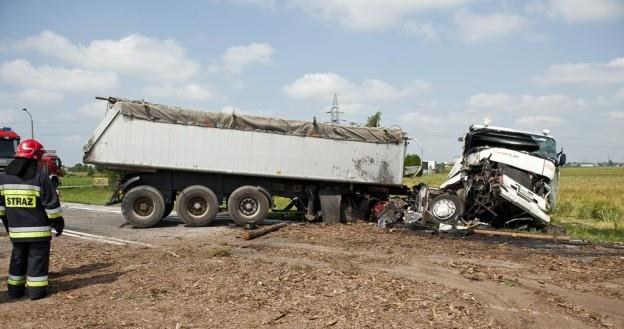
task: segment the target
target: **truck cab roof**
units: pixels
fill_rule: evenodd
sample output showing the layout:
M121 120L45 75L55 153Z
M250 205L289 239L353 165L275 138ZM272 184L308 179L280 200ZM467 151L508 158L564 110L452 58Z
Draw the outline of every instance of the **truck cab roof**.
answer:
M478 124L474 124L476 125L471 125L469 129L471 133L472 132L475 131L482 131L480 130L488 131L486 130L492 131L509 132L513 133L530 135L537 136L544 136L549 137L554 139L554 136L550 135L548 130L544 130L542 133L538 133L519 130L509 128L493 126L489 126Z

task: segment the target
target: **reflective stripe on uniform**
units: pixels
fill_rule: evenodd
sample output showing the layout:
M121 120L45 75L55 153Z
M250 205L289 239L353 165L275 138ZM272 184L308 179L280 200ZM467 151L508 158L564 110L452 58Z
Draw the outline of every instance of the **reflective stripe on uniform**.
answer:
M42 226L40 227L9 227L9 237L17 239L24 238L34 238L47 237L51 237L51 226Z
M0 190L0 195L11 196L36 196L36 197L40 196L40 191L31 189L28 190L24 189L3 189L5 190Z
M2 216L6 215L6 208L4 206L0 206L0 216Z
M57 218L62 217L62 211L61 207L56 207L58 208L50 209L45 209L47 215L49 219L53 219Z
M48 284L48 276L32 277L28 276L26 281L26 285L30 287L38 287L47 286Z
M4 185L0 185L0 191L5 190L32 190L40 192L41 188L39 186L27 184L2 184Z
M12 232L33 232L42 231L51 230L51 226L39 226L35 227L9 227L9 231Z
M26 276L21 276L9 275L8 278L8 284L11 285L19 286L20 285L24 285L26 282Z

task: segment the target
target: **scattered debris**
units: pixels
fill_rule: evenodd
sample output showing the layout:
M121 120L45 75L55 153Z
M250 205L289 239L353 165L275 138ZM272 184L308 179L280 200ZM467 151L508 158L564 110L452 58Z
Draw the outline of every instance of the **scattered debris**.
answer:
M244 230L242 236L243 239L246 240L255 239L253 238L259 237L271 232L276 231L279 229L288 225L288 223L284 222L280 223L262 227L257 229L252 229Z
M535 234L519 232L509 231L500 231L490 230L474 229L471 233L492 236L502 236L518 238L523 238L543 240L566 241L570 240L569 236L565 235L553 235Z

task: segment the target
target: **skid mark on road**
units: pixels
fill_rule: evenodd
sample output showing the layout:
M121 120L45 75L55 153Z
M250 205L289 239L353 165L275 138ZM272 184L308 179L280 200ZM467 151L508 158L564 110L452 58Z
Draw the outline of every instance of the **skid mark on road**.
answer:
M151 248L155 248L154 245L141 242L137 241L127 240L105 236L98 235L82 232L71 230L64 230L63 234L69 237L77 238L87 240L116 245L127 245L131 244L134 245L138 245Z
M89 206L80 205L76 205L70 204L72 205L63 205L64 208L80 210L81 210L110 213L121 214L121 210L119 209L107 209L97 208Z

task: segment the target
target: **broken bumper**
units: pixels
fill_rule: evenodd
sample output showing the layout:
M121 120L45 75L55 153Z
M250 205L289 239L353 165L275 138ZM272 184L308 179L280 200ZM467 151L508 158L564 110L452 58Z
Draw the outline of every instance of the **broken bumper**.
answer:
M526 188L508 176L502 174L502 183L500 191L503 198L525 211L534 218L540 221L544 224L550 223L550 216L545 213L546 207L546 200Z

